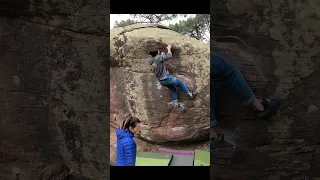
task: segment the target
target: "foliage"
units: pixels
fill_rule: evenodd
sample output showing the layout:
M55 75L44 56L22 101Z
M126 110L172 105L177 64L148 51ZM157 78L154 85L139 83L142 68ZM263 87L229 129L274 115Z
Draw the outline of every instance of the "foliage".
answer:
M128 26L128 25L137 24L136 21L129 19L125 21L123 20L119 22L117 20L115 23L114 28Z
M184 35L195 38L199 40L209 41L210 37L205 33L210 31L210 15L208 14L197 14L195 17L189 18L186 20L181 21L178 23L169 25L169 28Z
M174 24L170 24L168 27L172 30L173 30L182 34L200 40L209 42L210 38L208 34L209 31L210 33L210 15L208 14L197 14L193 17L190 17L186 20L179 21L179 22ZM145 23L160 23L164 21L170 21L180 16L187 17L187 14L131 14L129 15L133 18L125 21L115 22L115 26L113 27L122 27L134 24Z
M136 22L143 23L160 23L164 21L168 21L178 17L178 14L131 14L132 17L138 21Z

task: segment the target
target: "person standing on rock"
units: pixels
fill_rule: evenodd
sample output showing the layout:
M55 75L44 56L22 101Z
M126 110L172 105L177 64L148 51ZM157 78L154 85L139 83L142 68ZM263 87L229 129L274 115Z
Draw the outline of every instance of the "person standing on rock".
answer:
M234 144L224 140L222 134L217 133L214 128L217 123L215 113L215 103L214 82L225 82L235 93L240 101L245 105L250 105L253 109L254 113L260 118L265 118L269 117L272 113L276 111L280 103L280 98L277 94L273 94L265 99L257 99L251 88L250 88L242 74L236 66L235 66L226 59L210 51L210 90L210 98L211 96L210 105L210 127L211 133L210 144L211 148L215 148L222 144ZM213 137L214 133L218 136Z
M116 166L135 166L136 158L136 152L137 150L135 141L133 140L134 134L138 132L140 129L140 120L137 118L133 117L129 115L123 121L120 127L116 129L117 143L117 144Z
M165 61L169 60L172 58L171 45L168 45L167 48L168 51L167 54L162 53L161 54L159 49L155 50L152 50L149 52L150 56L148 60L153 69L152 70L156 78L157 78L161 85L166 87L171 91L173 102L173 106L176 108L183 109L183 108L179 102L178 104L178 94L176 86L179 86L184 93L188 96L189 96L190 100L195 100L198 94L197 92L191 93L187 87L185 83L178 78L170 75L166 67Z

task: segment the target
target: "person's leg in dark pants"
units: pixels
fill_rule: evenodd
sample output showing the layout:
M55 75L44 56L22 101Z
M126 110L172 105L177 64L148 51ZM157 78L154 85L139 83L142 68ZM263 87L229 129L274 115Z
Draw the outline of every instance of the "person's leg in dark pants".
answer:
M211 102L212 106L210 116L210 120L212 117L211 124L211 135L215 134L213 127L217 124L215 113L215 105L214 82L220 81L221 82L225 82L228 86L230 88L234 91L239 100L245 105L250 105L254 108L256 112L259 117L263 117L267 116L272 112L271 109L275 107L278 103L276 99L267 99L261 100L257 99L253 92L247 83L245 79L239 69L224 58L212 52L210 54L210 67L211 89Z
M253 92L247 83L241 72L232 64L229 61L222 57L216 54L212 53L211 54L211 77L211 81L215 82L219 81L221 82L225 82L228 86L230 88L234 91L240 101L245 105L249 105L253 103L256 98ZM260 102L255 108L261 110L263 110L263 106Z
M197 95L197 93L191 93L184 82L183 82L179 79L173 76L168 76L168 78L166 80L162 81L160 81L160 84L167 87L171 90L174 95L172 96L173 98L173 102L175 106L179 106L178 100L177 97L177 93L176 86L179 86L184 93L188 96L191 98L189 99L195 99Z
M164 87L166 87L171 91L172 99L174 103L177 102L178 102L178 95L177 88L175 86L171 85L167 85Z
M210 67L211 89L211 101L212 105L211 118L212 118L211 123L210 133L212 137L216 135L219 136L218 135L217 131L216 133L214 127L217 123L217 121L215 113L215 99L214 82L225 82L228 86L230 88L234 91L240 101L244 103L246 105L250 104L256 99L254 94L241 73L236 67L227 60L224 58L214 53L210 53ZM260 109L263 108L262 104L260 108ZM215 139L219 138L219 137L215 137Z
M173 85L172 80L171 78L167 78L166 80L160 81L160 84L163 86L167 87L171 92L172 99L173 103L173 105L178 106L178 95L177 88Z
M196 98L198 94L197 92L191 93L184 82L179 79L179 78L171 76L174 78L174 82L172 83L176 86L179 86L184 93L188 96L189 96L190 99L195 100L195 98Z
M176 86L179 86L181 89L185 94L190 96L191 94L185 83L180 80L179 78L175 77L172 76L174 80L173 81L172 83Z

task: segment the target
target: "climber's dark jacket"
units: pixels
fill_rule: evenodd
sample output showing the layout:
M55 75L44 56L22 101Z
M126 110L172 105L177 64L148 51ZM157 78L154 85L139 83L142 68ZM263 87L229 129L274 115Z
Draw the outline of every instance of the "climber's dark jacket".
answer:
M164 61L168 60L172 58L172 53L168 53L165 55L158 55L154 57L150 56L148 60L149 60L149 64L153 67L153 70L152 70L154 74L158 80L163 80L165 79L170 75L167 69L166 70L166 66L164 62Z
M117 149L116 162L116 166L135 166L136 156L136 144L134 140L133 141L134 134L133 134L128 130L121 130L119 127L116 131L117 141Z

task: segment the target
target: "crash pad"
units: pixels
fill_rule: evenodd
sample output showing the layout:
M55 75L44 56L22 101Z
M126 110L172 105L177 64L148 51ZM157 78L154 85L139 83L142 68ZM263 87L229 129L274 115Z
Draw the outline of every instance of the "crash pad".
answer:
M136 166L168 166L172 158L172 155L170 154L163 154L152 152L138 152L136 158Z
M202 149L198 149L200 150L208 152L210 152L210 148L200 148Z
M194 151L178 150L169 149L163 148L159 148L157 151L157 153L164 154L172 154L172 156L173 156L169 165L170 166L193 166L194 155Z
M210 152L198 149L196 149L195 152L194 162L194 166L210 166Z

